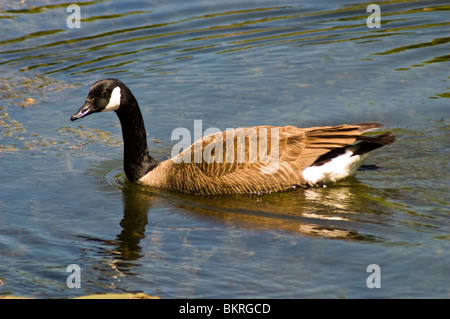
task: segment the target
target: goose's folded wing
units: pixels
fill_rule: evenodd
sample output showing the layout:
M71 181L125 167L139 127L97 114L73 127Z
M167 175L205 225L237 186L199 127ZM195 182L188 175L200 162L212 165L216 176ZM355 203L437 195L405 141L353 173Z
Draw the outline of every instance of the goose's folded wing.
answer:
M296 185L302 186L305 182L302 173L303 169L311 165L321 156L337 148L341 148L353 143L361 133L380 126L372 123L350 125L343 125L332 127L319 127L304 129L291 126L280 127L264 126L230 130L208 135L197 141L178 155L176 160L177 174L180 178L177 184L183 185L195 192L201 189L205 189L207 193L222 192L228 188L232 188L232 192L256 192L281 190Z

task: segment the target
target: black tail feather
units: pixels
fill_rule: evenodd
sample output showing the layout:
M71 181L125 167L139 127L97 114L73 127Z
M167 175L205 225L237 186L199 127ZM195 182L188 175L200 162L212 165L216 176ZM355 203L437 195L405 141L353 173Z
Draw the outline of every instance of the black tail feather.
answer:
M383 146L388 145L396 141L396 137L391 132L387 132L377 136L359 136L356 138L359 143L335 149L319 157L311 166L320 166L328 162L334 158L339 156L345 153L350 146L353 152L352 156L357 155L362 155L366 153L370 152Z
M353 155L361 155L374 150L383 146L388 145L394 142L395 142L396 138L391 132L388 132L374 137L366 136L360 136L356 139L363 141L355 145L357 148Z

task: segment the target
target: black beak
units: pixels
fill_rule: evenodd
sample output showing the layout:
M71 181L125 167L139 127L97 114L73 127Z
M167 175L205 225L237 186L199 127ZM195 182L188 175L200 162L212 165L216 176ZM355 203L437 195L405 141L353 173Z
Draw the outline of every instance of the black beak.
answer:
M83 105L75 114L71 116L71 121L73 121L84 117L94 112L94 110L93 101L89 99L89 100L87 99Z

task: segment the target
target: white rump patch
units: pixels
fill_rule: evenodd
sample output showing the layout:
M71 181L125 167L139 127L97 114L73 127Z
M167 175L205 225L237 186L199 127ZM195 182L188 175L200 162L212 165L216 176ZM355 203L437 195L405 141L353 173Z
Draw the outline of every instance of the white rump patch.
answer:
M339 180L347 177L353 174L361 165L363 161L367 156L369 154L351 156L354 154L348 149L347 152L343 154L320 166L311 166L303 170L302 174L305 180L310 183L315 184L319 182L327 183L331 182L335 182Z
M121 99L121 88L118 86L113 89L108 105L103 109L103 112L110 111L114 111L118 109L120 105Z

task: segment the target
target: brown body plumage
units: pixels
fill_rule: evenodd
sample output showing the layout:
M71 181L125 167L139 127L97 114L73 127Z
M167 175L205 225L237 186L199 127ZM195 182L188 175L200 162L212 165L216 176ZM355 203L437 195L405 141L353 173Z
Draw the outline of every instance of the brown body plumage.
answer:
M359 140L365 140L371 143L377 143L381 146L393 142L394 136L388 133L380 137L362 137L361 134L369 130L382 126L376 123L363 123L352 125L342 125L331 127L298 128L293 126L278 127L279 137L279 150L278 169L272 174L261 174L261 167L270 167L274 162L261 162L258 156L256 163L249 163L250 140L245 138L245 163L238 163L236 150L238 138L234 138L235 144L234 162L230 163L225 162L219 163L214 162L208 163L204 157L201 163L194 163L194 148L196 143L201 143L203 151L206 146L218 140L223 145L224 159L228 148L225 145L226 133L221 131L222 139L217 138L217 133L207 136L191 145L189 149L184 150L179 156L184 157L184 152L190 152L192 161L179 163L174 159L170 159L163 162L139 180L143 184L179 191L197 194L243 194L254 193L258 194L282 191L298 187L312 186L304 178L302 173L304 169L312 165L322 156L334 150L343 148L354 143ZM263 126L254 128L259 136L260 128L265 128L269 132L276 127ZM270 132L267 137L270 141Z
M319 185L328 181L335 181L354 173L369 152L395 141L395 135L387 133L372 137L360 134L381 127L379 123L363 123L348 125L302 128L291 126L278 127L270 126L263 126L225 131L203 137L174 157L160 163L156 162L148 153L145 129L137 101L129 89L120 80L106 79L95 83L91 89L85 103L71 119L75 120L95 112L114 110L120 119L124 141L124 161L125 173L131 181L155 187L196 194L208 195L215 194L232 194L267 193L287 190L292 188Z

